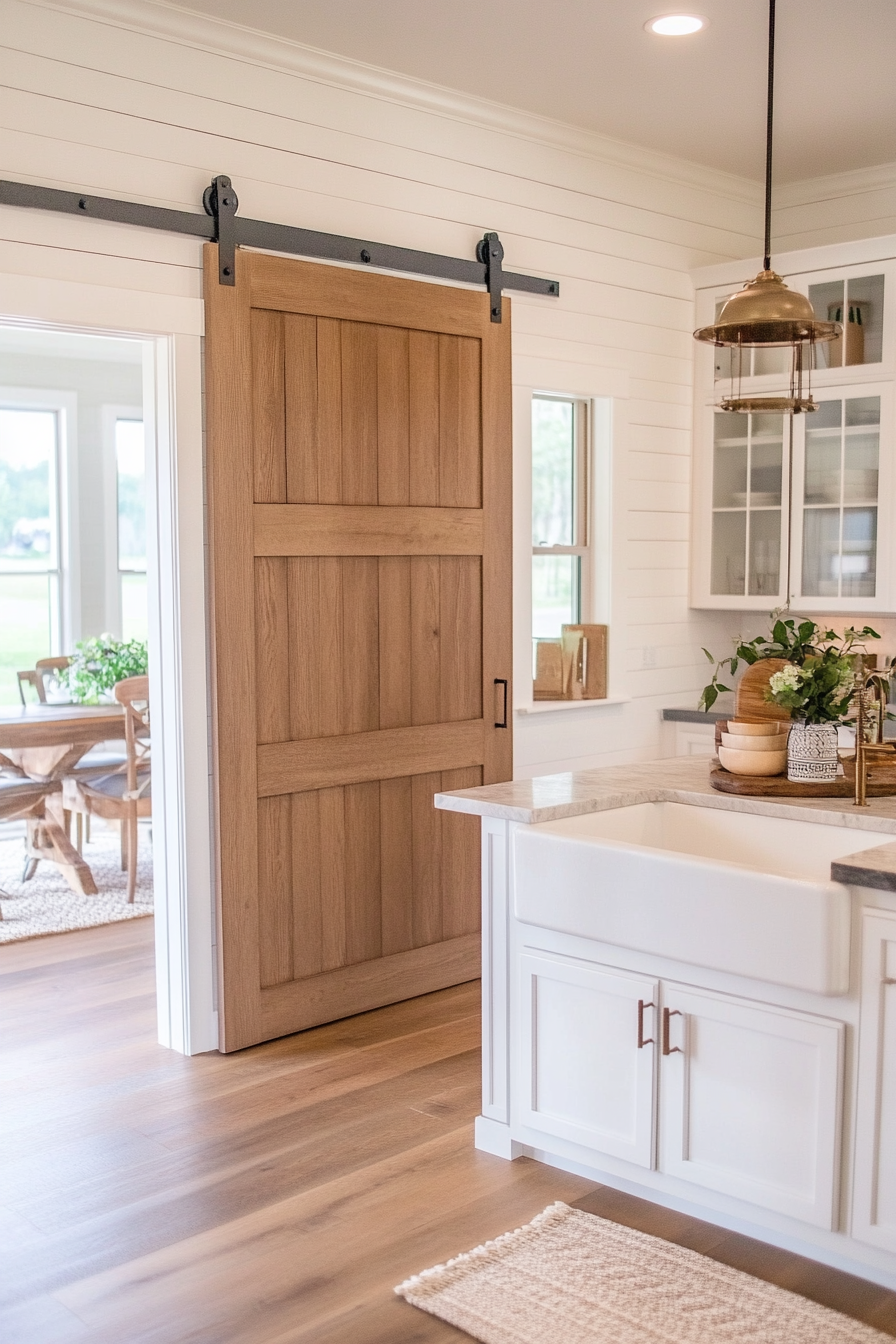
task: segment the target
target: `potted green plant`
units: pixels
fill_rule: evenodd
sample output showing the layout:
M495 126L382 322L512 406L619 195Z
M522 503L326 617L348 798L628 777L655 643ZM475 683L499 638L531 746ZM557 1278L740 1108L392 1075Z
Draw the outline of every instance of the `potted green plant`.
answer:
M789 710L794 721L788 737L787 780L799 782L831 782L837 778L838 763L837 746L838 742L837 725L845 719L857 689L854 659L841 653L832 645L822 651L806 658L802 665L790 664L770 676L767 700Z
M729 691L733 688L723 684L719 677L725 672L733 678L741 663L750 666L763 659L781 659L799 666L826 649L836 649L838 656L854 658L857 650L869 639L879 639L880 635L867 625L861 630L850 627L840 637L831 629L824 629L808 618L798 623L795 618L782 617L780 608L770 614L771 632L749 640L737 639L733 654L718 660L705 647L702 651L714 668L710 683L703 689L698 708L708 712L715 703L720 693Z
M147 643L140 640L117 640L107 633L78 643L69 665L59 673L59 682L68 689L73 701L84 704L94 704L113 699L112 691L117 682L132 676L145 675L148 670Z
M788 779L806 782L830 782L838 776L837 725L848 717L856 691L855 667L865 641L881 637L870 627L846 629L842 636L807 619L798 623L795 618L782 618L780 610L770 615L771 632L748 641L738 640L733 656L716 661L706 648L702 651L714 665L713 677L701 694L700 707L709 711L721 692L731 689L719 680L724 668L733 676L742 662L750 666L763 659L785 659L789 665L771 675L766 699L788 710L794 722L788 737Z

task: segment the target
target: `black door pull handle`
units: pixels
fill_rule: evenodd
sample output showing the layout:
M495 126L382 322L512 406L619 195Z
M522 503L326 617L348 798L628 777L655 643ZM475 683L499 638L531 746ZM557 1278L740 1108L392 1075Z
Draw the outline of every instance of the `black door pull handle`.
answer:
M503 687L503 712L501 721L496 720L494 726L497 728L506 729L508 725L507 723L508 703L508 680L501 678L494 678L494 685Z

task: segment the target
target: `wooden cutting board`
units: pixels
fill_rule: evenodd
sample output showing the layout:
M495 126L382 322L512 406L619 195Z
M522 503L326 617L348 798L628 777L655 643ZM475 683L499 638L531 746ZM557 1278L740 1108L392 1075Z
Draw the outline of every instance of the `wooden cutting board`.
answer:
M747 668L735 690L735 718L743 720L789 720L791 716L789 710L768 702L764 698L771 676L788 665L787 659L763 659Z
M710 783L714 789L733 795L759 797L852 798L854 794L854 782L842 777L830 783L805 783L788 781L786 774L768 777L745 776L732 773L718 765L710 770ZM866 792L868 797L886 797L896 795L896 783L880 783L868 781Z

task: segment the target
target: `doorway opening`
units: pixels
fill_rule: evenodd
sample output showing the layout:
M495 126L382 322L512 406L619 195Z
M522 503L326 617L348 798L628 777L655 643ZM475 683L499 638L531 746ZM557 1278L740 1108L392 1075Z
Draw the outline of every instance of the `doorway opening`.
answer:
M154 353L151 342L134 338L2 325L0 329L0 914L0 944L152 915L153 904L151 722L147 677L151 658L147 539L156 529L148 483L144 390Z

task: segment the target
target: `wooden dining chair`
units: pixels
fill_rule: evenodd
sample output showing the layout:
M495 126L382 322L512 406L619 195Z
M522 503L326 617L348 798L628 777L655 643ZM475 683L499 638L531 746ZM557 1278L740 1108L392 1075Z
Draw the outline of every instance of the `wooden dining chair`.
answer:
M71 659L67 656L55 656L37 660L35 668L18 671L17 676L20 699L24 706L27 702L24 689L26 685L32 686L36 694L38 703L47 703L47 693L58 680L58 672L69 666Z
M58 790L59 784L50 782L38 782L25 779L20 774L0 769L0 821L8 821L25 818L31 819L42 815L45 800L48 793ZM31 861L26 858L24 878ZM0 921L4 918L0 906Z
M126 758L123 764L107 774L89 778L76 774L66 776L63 781L63 808L77 816L96 816L120 822L122 837L122 865L128 872L128 901L133 903L136 884L137 864L138 818L151 816L151 775L148 676L139 676L123 680L114 687L114 696L124 708Z

